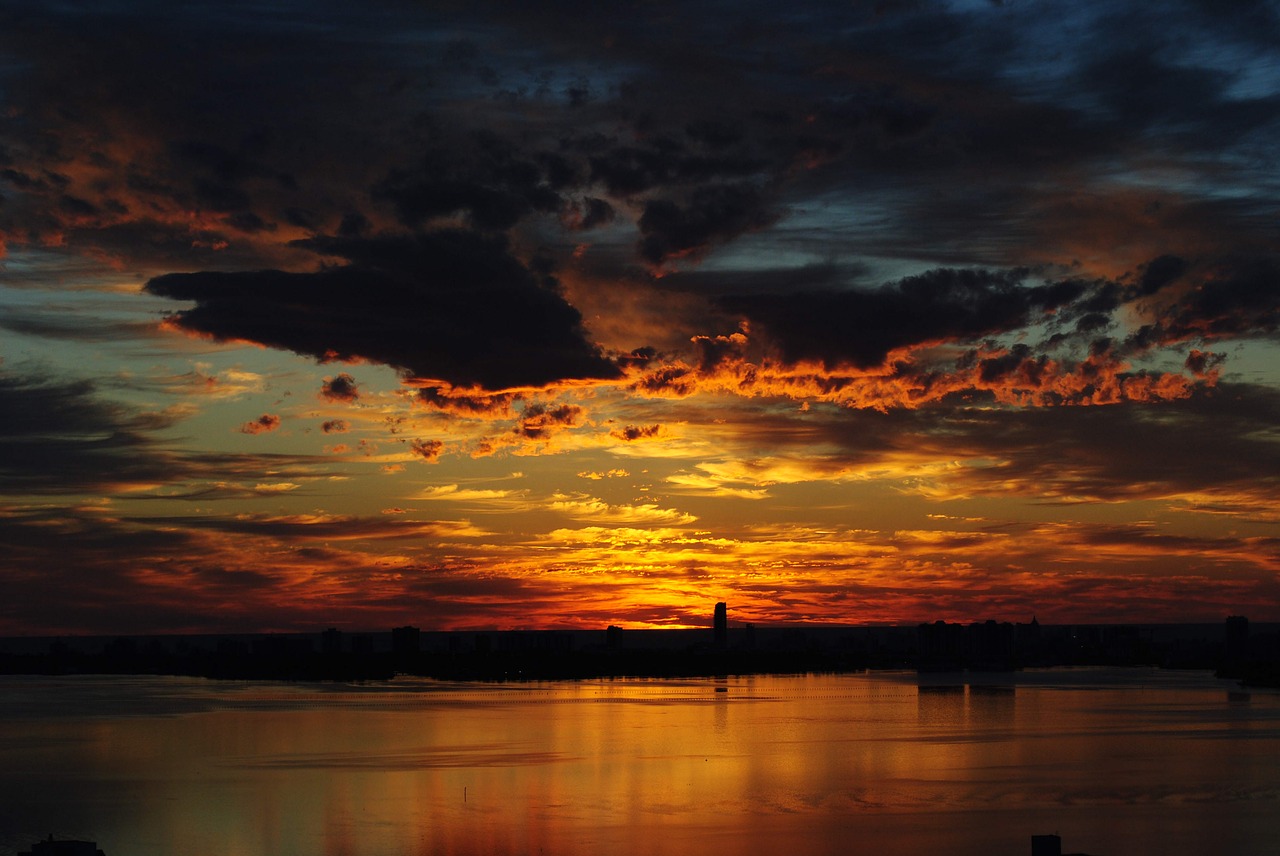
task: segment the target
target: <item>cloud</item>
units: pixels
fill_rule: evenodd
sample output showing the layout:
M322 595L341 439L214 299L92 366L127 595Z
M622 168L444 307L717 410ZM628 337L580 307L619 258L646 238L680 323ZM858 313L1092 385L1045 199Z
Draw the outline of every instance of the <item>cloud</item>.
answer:
M596 481L608 478L625 478L630 477L631 473L624 469L616 468L606 472L590 471L583 471L576 474L580 478Z
M585 198L564 202L560 212L560 223L567 231L589 231L612 223L617 215L614 209L606 200L594 197L583 197Z
M490 503L495 502L503 506L510 505L513 500L519 500L520 492L501 489L486 489L464 488L456 484L426 487L412 498L418 500L439 500Z
M530 496L469 483L427 489L421 498L513 514L483 545L464 521L387 530L329 514L125 517L106 507L4 510L5 602L51 626L227 624L310 627L338 603L369 624L429 611L443 623L614 621L660 626L706 619L688 607L714 582L770 620L918 617L921 610L1030 610L1040 598L1108 617L1275 603L1274 545L1277 408L1265 380L1280 321L1276 240L1276 11L1266 4L1073 5L1068 26L1013 3L746 6L737 25L705 5L433 4L287 3L265 16L253 5L32 4L0 16L0 248L9 290L0 324L59 363L118 358L95 382L0 374L0 492L11 497L86 496L203 503L224 500L312 510L336 489L352 498L397 490L388 473L416 454L425 460L448 450L540 455L530 479L581 476L613 492L606 498L558 495L559 512ZM226 440L226 399L292 386L349 401L376 397L344 373L364 362L394 367L404 387L365 411L387 420L384 438L363 427L350 459L199 451ZM324 387L257 353L261 374L197 369L160 377L140 365L175 365L212 346L176 341L171 332L292 352L331 368ZM894 517L967 499L1018 519L915 524ZM644 491L658 487L694 503L703 533ZM147 412L154 396L199 396L198 405ZM606 480L609 456L627 459L637 481ZM859 508L883 523L883 532L844 528ZM138 326L161 303L173 312L165 325ZM573 527L531 531L547 515ZM1109 524L1086 522L1102 502Z
M164 503L174 500L205 502L237 501L268 498L277 498L284 494L302 490L303 484L296 482L261 482L254 484L223 481L193 483L189 485L159 488L148 493L129 497L133 499ZM263 476L275 475L270 472L264 471Z
M619 430L611 431L610 434L619 439L629 442L655 437L661 432L661 426L656 424L643 426L629 425Z
M207 365L198 365L190 371L180 374L152 378L148 381L168 391L185 396L195 396L229 400L241 397L250 393L261 393L265 387L265 378L260 374L239 369L230 369L211 374Z
M1278 319L1272 282L1276 268L1267 260L1202 260L1193 264L1166 254L1115 278L1042 277L1027 270L936 269L873 289L832 286L822 291L786 293L764 290L715 300L739 314L740 333L692 336L686 352L627 367L633 392L670 399L723 393L762 398L777 397L881 409L986 400L1018 406L1094 405L1179 399L1219 382L1228 354L1206 350L1206 343L1274 337Z
M1208 260L1199 264L1193 274L1184 277L1184 288L1172 289L1151 302L1149 311L1158 317L1132 335L1126 343L1138 348L1188 341L1212 343L1254 337L1274 338L1280 328L1280 256L1256 256L1249 258Z
M582 424L585 412L581 406L570 404L551 405L536 403L527 406L521 414L514 433L525 439L538 440L548 439L555 431L576 427Z
M320 393L321 398L328 401L337 402L352 403L359 399L359 393L357 384L352 376L346 373L340 373L332 378L326 377Z
M285 515L249 515L243 514L212 517L169 517L155 518L156 524L182 527L186 529L210 529L249 536L267 537L287 542L395 540L434 537L470 536L479 533L469 523L458 521L423 521L395 519L393 515L364 516L318 513Z
M577 495L555 497L549 504L550 509L564 514L576 520L597 524L622 525L650 524L672 526L690 524L698 519L693 515L673 509L663 509L655 503L647 503L639 505L617 505L608 503L598 498Z
M1082 296L1086 284L1070 280L1036 286L1021 285L1029 272L1022 270L999 271L938 269L872 290L855 290L769 295L761 294L722 298L723 305L746 316L752 328L762 330L787 362L814 361L829 368L844 364L863 369L882 366L891 352L916 346L953 341L970 342L986 336L1022 328Z
M151 279L145 286L151 294L196 302L196 306L169 316L171 326L222 340L246 340L310 356L320 361L363 360L388 364L414 377L495 390L575 379L606 379L618 376L618 369L586 340L581 317L548 283L508 253L506 241L461 230L444 230L416 235L369 238L312 238L297 244L320 254L344 258L350 263L306 274L277 271L171 274Z
M19 334L75 342L116 342L124 340L145 340L157 335L153 324L141 322L108 321L102 318L80 318L63 311L56 314L29 310L6 306L4 313L0 318L0 328Z
M770 210L764 197L758 189L749 185L709 185L695 189L687 201L682 203L668 199L654 199L647 202L638 223L641 235L638 247L640 255L650 263L661 264L674 258L696 256L705 251L713 244L727 241L747 231L768 226L778 218L778 213Z
M349 423L345 420L336 419L334 420L327 420L322 423L321 428L322 432L326 434L337 433L346 433L349 429Z
M559 162L519 148L488 129L464 134L452 147L433 147L424 153L415 167L394 169L375 190L376 194L391 201L403 225L412 229L460 214L477 230L488 232L505 231L533 212L554 213L566 204L557 189L566 181Z
M457 390L449 387L425 386L417 390L415 401L427 407L458 416L474 418L504 418L509 414L512 404L524 399L523 393L507 393L493 394L474 389Z
M425 440L415 439L411 441L410 446L413 453L424 461L430 463L435 463L439 458L445 445L439 440Z
M94 383L87 381L67 381L5 372L0 374L0 462L0 492L10 495L117 491L151 486L175 479L175 457L158 442L156 434L172 424L168 417L135 411L101 398Z
M1028 411L995 419L994 414L970 413L970 431L953 447L967 456L998 461L996 471L977 469L953 472L957 487L968 492L1008 492L1048 498L1118 502L1131 499L1167 499L1187 495L1217 495L1225 500L1235 497L1280 497L1280 479L1272 476L1280 465L1280 446L1262 427L1277 418L1277 397L1273 390L1229 383L1182 399L1136 408L1085 408L1051 412ZM984 487L987 476L997 476Z
M697 395L730 395L765 399L786 398L805 403L829 403L856 409L911 409L941 404L994 403L1024 407L1051 407L1157 401L1189 397L1198 387L1214 385L1216 373L1192 379L1178 373L1135 369L1109 341L1102 340L1082 359L1060 359L1038 354L1022 343L1004 347L990 343L962 351L932 347L894 353L888 365L861 370L851 366L832 366L802 361L794 364L762 357L756 362L735 353L704 369L678 362L639 375L630 388L639 394L661 398L685 398Z
M1268 426L1280 419L1280 396L1267 386L1223 382L1179 398L1130 406L1030 408L940 405L882 411L815 408L766 418L747 410L733 413L727 424L685 425L690 437L709 436L712 442L693 446L685 455L702 457L692 471L677 471L669 482L688 491L714 493L726 488L755 490L807 481L889 480L903 491L940 501L979 497L1018 497L1036 502L1077 503L1160 501L1175 509L1212 508L1214 513L1256 517L1280 498L1280 446ZM717 450L717 456L706 455L707 445Z
M253 435L272 432L276 430L280 427L281 421L280 417L274 414L267 414L261 415L258 419L242 424L239 429L241 433Z
M165 432L175 424L173 416L142 411L105 399L94 382L64 380L0 371L0 406L6 417L0 421L0 494L11 496L129 493L130 497L191 500L260 497L294 490L297 485L333 475L307 455L248 455L183 451L164 439Z
M274 483L262 483L255 486L254 491L262 495L272 495L295 491L301 486L296 483L288 482L278 482Z
M1185 363L1187 370L1197 377L1211 377L1216 372L1218 367L1226 360L1226 354L1203 351L1193 348L1188 354Z

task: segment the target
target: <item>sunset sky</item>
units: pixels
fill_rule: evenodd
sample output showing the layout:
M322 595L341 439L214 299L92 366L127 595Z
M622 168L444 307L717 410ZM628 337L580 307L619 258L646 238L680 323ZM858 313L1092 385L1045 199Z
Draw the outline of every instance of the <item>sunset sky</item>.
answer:
M351 629L707 626L715 600L729 602L731 623L1031 620L1044 622L1280 620L1280 9L1275 2L646 3L146 2L0 4L0 635Z

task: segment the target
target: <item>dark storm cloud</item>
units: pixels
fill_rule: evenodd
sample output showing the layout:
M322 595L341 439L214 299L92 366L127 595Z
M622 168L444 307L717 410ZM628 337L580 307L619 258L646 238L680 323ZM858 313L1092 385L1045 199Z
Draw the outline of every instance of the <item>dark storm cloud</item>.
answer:
M705 185L714 186L736 179L743 179L778 166L766 158L735 151L726 151L717 145L715 153L704 154L677 137L663 137L643 147L631 145L612 145L587 157L591 179L618 197L631 197L661 188ZM572 147L592 153L602 141L594 139L582 139L571 142Z
M433 13L404 6L344 10L340 4L283 2L264 7L229 2L218 7L170 7L147 3L93 6L0 8L0 53L6 58L0 76L10 113L0 125L0 137L11 161L0 178L0 187L16 191L0 212L0 234L21 242L56 240L73 248L98 247L131 260L150 260L149 243L127 240L140 233L170 231L176 246L191 249L194 239L241 256L250 248L227 245L265 240L276 228L304 219L312 229L336 230L344 212L402 156L385 141L403 137L411 102L424 81L419 77L398 88L408 66L419 65L421 44L395 46L384 37L392 26L401 33L432 20ZM183 268L208 262L176 257Z
M666 198L648 201L639 222L641 237L639 248L640 256L658 265L670 258L695 254L717 243L726 242L749 230L763 228L776 220L779 214L772 210L759 190L749 185L700 186L683 204Z
M208 629L208 616L216 614L221 632L262 630L265 612L276 612L279 625L307 629L319 619L306 613L307 593L297 587L299 568L279 561L281 549L312 574L329 564L341 567L326 572L332 582L353 592L365 587L375 569L365 556L328 546L331 542L439 538L457 533L457 524L347 516L275 517L260 515L124 517L76 509L11 508L0 514L0 550L6 558L6 573L0 577L0 624L16 627L38 627L43 633L164 633Z
M413 376L493 389L618 374L589 341L580 316L545 281L544 269L497 245L501 232L564 266L581 230L589 230L612 283L634 263L682 268L761 238L803 260L789 275L752 274L677 272L660 287L734 296L721 302L777 344L784 357L875 366L897 347L1010 333L1055 311L1059 343L1110 335L1119 309L1138 295L1163 297L1180 289L1192 264L1166 253L1187 239L1257 245L1275 212L1264 191L1235 195L1244 164L1267 154L1275 99L1247 86L1246 71L1177 54L1178 40L1214 16L1177 5L1157 28L1135 11L1087 8L1075 24L1086 38L1068 40L1022 7L952 10L930 5L777 11L750 3L724 21L691 7L658 21L642 7L545 16L480 2L444 12L464 38L437 33L431 10L353 14L337 6L281 7L263 19L232 3L217 17L195 8L144 20L124 12L48 12L67 33L54 41L41 14L14 15L5 48L16 56L65 55L66 61L6 72L24 119L4 126L8 231L31 238L56 233L118 254L138 253L205 278L152 280L151 289L197 300L174 323L218 338L245 339L323 359L359 358L388 363ZM1005 288L997 271L984 283L941 288L847 290L867 278L859 253L961 264L1068 263L1080 246L1062 233L1110 234L1117 224L1150 242L1140 280L1054 283L1083 293L1059 298L1034 285ZM1120 354L1197 336L1244 336L1274 328L1274 315L1247 300L1245 289L1217 282L1117 348ZM433 243L438 256L460 259L489 240L490 267L507 267L512 288L490 290L459 274L454 288L398 244ZM1125 169L1143 167L1141 150L1192 173L1211 166L1223 193L1177 183L1154 199L1133 190ZM1229 56L1252 59L1244 32L1219 20L1212 30ZM349 262L309 274L258 270L305 267L309 250ZM447 223L469 226L412 239L386 237L388 229L431 230ZM142 55L96 37L127 31ZM339 236L285 244L300 228ZM171 67L170 87L149 85L156 67ZM138 140L155 140L153 157L130 157ZM786 229L790 218L807 211L806 229Z
M1152 263L1142 277L1140 291L1145 297L1152 270L1160 263L1170 269L1177 268L1176 284L1163 289L1147 307L1146 316L1155 318L1127 336L1122 344L1125 351L1144 353L1160 346L1190 342L1210 344L1239 339L1275 337L1280 330L1280 259L1274 256L1199 261L1195 266L1170 256ZM1188 359L1188 368L1197 373L1204 367L1203 361ZM1221 364L1223 358L1215 357L1211 365Z
M9 495L67 493L111 490L126 486L169 481L174 461L156 442L154 432L170 426L172 420L158 415L138 413L99 398L93 383L85 381L66 382L4 373L0 375L0 467L0 491Z
M615 209L605 200L593 197L585 197L579 200L569 200L561 209L561 224L570 231L588 231L612 223L616 215Z
M1173 335L1198 335L1210 340L1225 339L1252 334L1275 334L1280 326L1280 258L1273 257L1231 263L1210 273L1195 289L1187 291L1174 304L1169 318L1159 325Z
M1108 354L1118 359L1145 355L1155 348L1189 342L1211 343L1229 340L1274 336L1280 328L1280 263L1273 257L1188 260L1164 254L1115 279L1093 278L1040 279L1028 270L937 269L874 289L837 287L834 276L825 289L768 293L786 284L785 272L757 276L759 292L717 297L719 306L746 319L754 335L761 333L785 361L821 361L829 368L842 362L861 368L880 366L893 350L940 343L980 343L988 337L1018 333L1041 325L1050 335L1037 347L1060 350L1074 343L1097 359ZM1008 353L989 359L981 369L989 380L1015 366L1034 373L1033 360L1046 361L1026 343L1016 343ZM1122 309L1155 319L1114 342L1104 334L1123 320ZM706 370L708 346L727 347L728 340L694 337ZM718 275L710 281L732 282L731 276ZM1187 364L1198 375L1201 363Z
M1153 260L1146 265L1142 272L1140 282L1140 292L1144 295L1150 295L1159 291L1182 276L1188 270L1188 264L1184 259L1171 255L1164 255Z
M0 375L0 494L13 496L57 494L102 493L208 481L220 485L242 482L252 485L283 480L302 481L327 476L308 456L270 455L191 454L174 451L162 438L162 432L173 427L176 420L164 414L143 412L105 399L94 383L86 380L70 381L8 372Z
M183 329L221 339L241 339L286 349L321 360L365 360L389 364L413 376L496 389L525 385L541 385L567 379L616 377L619 370L585 339L581 315L553 290L554 281L529 269L509 253L505 241L467 231L449 230L406 236L371 238L315 238L298 244L315 252L346 259L350 264L309 273L274 271L174 274L151 279L145 288L153 294L197 302L194 308L174 313L170 321Z
M1032 286L1021 285L1028 272L939 269L873 290L850 290L778 295L761 294L722 298L721 303L728 309L745 315L754 329L760 328L788 361L815 360L831 366L843 362L864 368L881 365L891 350L944 341L969 341L1023 327L1077 299L1088 289L1084 283L1068 281Z
M772 442L782 451L788 442L812 446L819 436L843 448L842 456L857 462L875 461L878 455L922 454L943 459L994 462L985 466L959 467L939 479L959 495L1014 494L1063 501L1120 501L1187 496L1216 497L1245 514L1271 515L1280 499L1280 446L1272 427L1280 422L1280 393L1263 386L1223 383L1180 400L1152 402L1140 407L1086 407L1005 409L962 406L955 402L925 408L890 412L844 411L818 422L808 421L803 435L779 432Z
M0 129L8 161L0 178L15 196L0 222L10 241L61 237L123 255L154 255L181 270L281 266L272 236L296 228L349 236L376 234L393 217L403 229L459 219L481 232L506 232L559 220L554 252L567 252L575 230L612 228L598 240L629 248L650 265L703 255L834 198L877 215L824 225L843 251L925 259L935 264L1067 261L1074 247L1045 244L1034 224L1115 215L1107 182L1156 139L1169 162L1214 167L1220 182L1238 186L1243 164L1264 162L1277 113L1273 97L1239 91L1246 72L1176 52L1188 33L1212 32L1228 57L1254 58L1259 36L1201 8L1173 5L1155 22L1142 10L1085 8L1072 40L1018 4L959 10L931 4L788 8L748 2L732 10L621 8L598 11L573 2L530 10L483 3L420 7L391 4L357 10L330 3L186 7L157 15L145 5L10 11L0 46L23 60L6 71L6 90L21 116ZM1270 222L1257 200L1185 228L1213 231L1215 240L1257 238ZM1164 228L1202 193L1191 188L1154 216Z
M395 169L374 193L393 202L404 226L415 228L435 218L464 213L476 228L487 231L502 231L510 228L531 212L558 212L565 202L557 191L569 176L558 173L554 164L521 151L493 131L476 131L461 139L451 149L430 151L414 169Z
M758 266L745 270L718 270L694 269L673 271L664 275L656 285L678 291L688 291L710 296L728 296L777 293L783 291L806 293L839 290L863 283L868 278L869 270L868 265L852 262L821 262L792 267L772 267Z
M0 548L5 556L6 573L0 577L0 620L16 627L38 627L43 632L144 632L170 629L188 622L195 623L196 599L192 592L182 592L181 603L151 604L142 597L132 573L148 559L171 559L190 553L194 541L187 532L131 526L98 514L60 509L55 511L44 509L8 510L0 516ZM246 576L241 594L262 581ZM130 591L131 597L120 598L121 591Z
M1163 342L1269 334L1277 321L1255 274L1218 275L1199 292L1183 290L1193 263L1164 253L1264 246L1274 235L1274 133L1279 113L1262 51L1277 16L1253 6L1254 28L1200 4L1172 4L1157 21L1135 5L1084 5L1066 33L1023 4L956 9L929 3L787 9L752 2L715 16L696 6L663 11L556 6L536 12L480 2L449 8L380 7L359 13L334 5L186 8L162 17L116 7L11 11L0 44L21 62L7 68L5 82L21 116L3 125L5 209L0 230L20 240L46 236L166 261L175 270L304 266L306 248L347 259L349 266L307 274L248 273L185 283L197 306L176 316L177 324L221 338L243 338L321 358L360 356L439 380L492 387L614 375L589 343L574 310L545 288L513 288L522 298L490 301L499 332L475 322L482 289L429 287L421 315L388 319L365 303L423 292L384 232L461 222L491 238L505 231L563 263L583 228L609 249L607 281L634 261L678 267L767 235L769 250L795 251L808 263L773 289L759 277L731 290L722 274L677 273L663 287L737 296L722 303L772 338L788 358L875 365L894 348L938 340L969 342L1035 322L1060 299L1024 285L1014 292L992 282L908 295L902 285L855 292L857 260L859 252L934 264L1070 263L1083 246L1140 244L1126 265L1154 258L1136 280L1055 285L1084 292L1058 304L1061 342L1108 334L1120 307L1140 296L1180 295L1171 312L1119 348L1136 353ZM541 273L496 250L515 282L537 282ZM282 246L297 227L341 236ZM508 314L524 314L546 335L513 332ZM232 294L249 282L271 283L258 302ZM267 307L294 319L295 331L272 322ZM807 211L806 229L786 230L790 218ZM147 157L136 156L138 140L156 141Z
M1002 422L975 412L968 443L973 450L997 455L1011 461L1002 471L1002 484L1016 483L1042 494L1118 500L1185 493L1238 494L1252 497L1264 508L1280 497L1280 447L1267 427L1280 419L1280 397L1272 390L1256 386L1224 384L1181 401L1164 402L1141 408L1073 408L1068 411L1029 411Z
M1236 69L1191 64L1160 40L1147 33L1144 44L1113 45L1113 50L1088 63L1076 78L1082 90L1094 94L1103 110L1142 134L1158 135L1169 143L1208 149L1222 146L1222 132L1230 133L1229 146L1269 127L1274 128L1280 100L1277 96L1247 97L1232 96L1229 89L1239 76ZM1141 13L1135 12L1117 16L1116 23L1135 20Z
M58 340L89 342L109 342L147 339L155 335L155 326L149 323L135 322L110 322L100 317L80 318L66 312L21 310L15 307L6 306L0 320L0 328L16 333Z

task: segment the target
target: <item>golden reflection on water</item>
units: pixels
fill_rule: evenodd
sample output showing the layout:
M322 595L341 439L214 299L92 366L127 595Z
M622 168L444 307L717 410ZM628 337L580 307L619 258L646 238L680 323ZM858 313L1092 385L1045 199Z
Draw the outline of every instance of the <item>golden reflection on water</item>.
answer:
M1030 833L1071 828L1068 849L1120 853L1133 824L1150 824L1153 840L1171 854L1202 836L1195 816L1236 823L1244 836L1280 805L1280 759L1276 696L1230 702L1222 692L989 685L948 678L858 675L687 681L619 681L471 687L424 684L380 690L164 684L180 697L170 715L149 715L141 701L135 715L6 719L1 761L30 771L25 820L39 838L73 799L82 815L75 821L112 856L386 856L390 854L568 854L919 853L1022 853ZM18 776L0 773L5 793L16 793Z

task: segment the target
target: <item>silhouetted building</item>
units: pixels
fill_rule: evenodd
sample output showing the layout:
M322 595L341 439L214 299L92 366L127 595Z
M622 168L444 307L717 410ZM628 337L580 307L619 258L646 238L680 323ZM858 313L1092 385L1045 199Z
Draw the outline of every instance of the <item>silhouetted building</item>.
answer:
M1007 623L999 623L993 620L971 625L969 643L971 665L980 667L995 668L1007 667L1013 662L1015 654L1015 637L1013 624Z
M1033 835L1031 844L1032 856L1061 856L1061 837L1053 833L1053 835Z
M965 659L965 635L964 626L957 624L950 624L942 620L931 623L921 623L918 628L919 666L928 669L954 669L962 667Z
M727 630L727 604L724 602L719 602L715 604L714 619L714 639L716 646L722 648L727 646L728 637Z
M506 631L500 634L497 639L498 649L503 652L544 652L571 653L574 646L573 634L567 632L546 630L548 631Z
M52 834L45 840L39 841L32 845L31 850L22 852L17 856L104 856L103 851L93 842L74 840L55 840Z
M411 626L405 626L392 629L392 650L396 655L417 654L421 649L421 632L419 628Z
M288 640L283 636L271 634L256 637L252 643L252 651L255 656L264 657L285 657L289 652Z
M606 630L606 647L611 650L620 650L623 646L623 628L616 625L609 625Z
M104 647L104 654L108 657L118 659L128 659L136 657L138 652L136 639L126 637L117 637Z
M1250 632L1248 618L1244 616L1234 615L1227 617L1225 623L1225 652L1228 658L1243 657L1248 653L1250 637Z
M342 632L334 628L329 628L321 633L321 649L323 654L330 655L341 653L343 648L342 641Z
M243 657L250 652L250 646L249 641L222 637L217 639L215 646L216 653L221 658Z
M1015 646L1022 664L1035 663L1042 654L1042 638L1041 627L1035 615L1028 625L1020 623L1015 626Z

